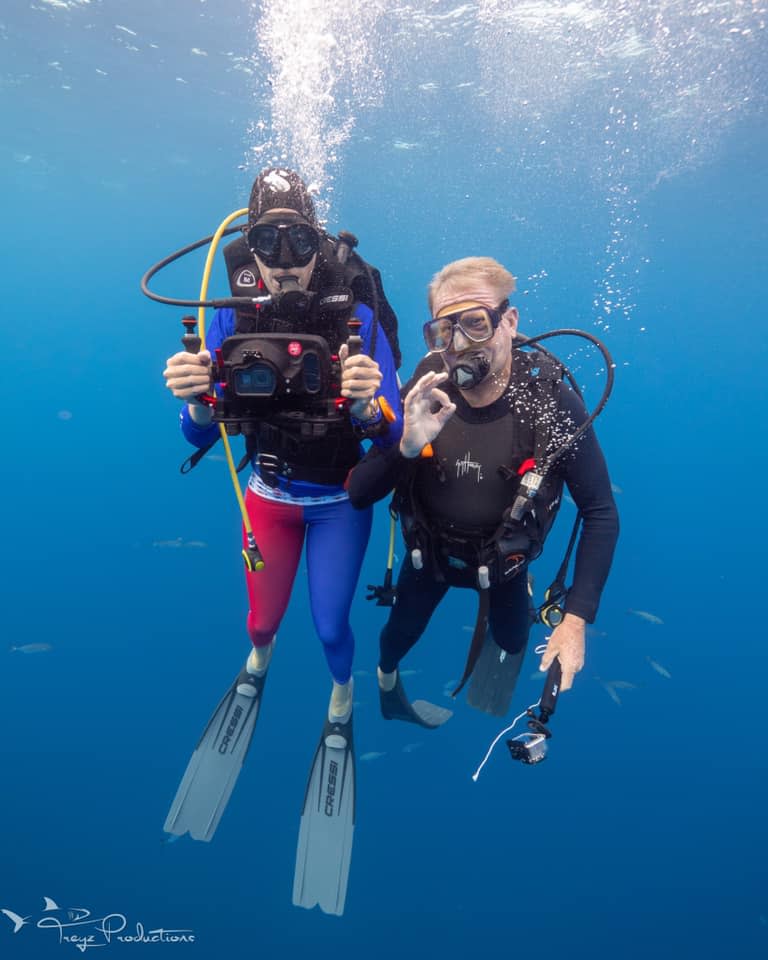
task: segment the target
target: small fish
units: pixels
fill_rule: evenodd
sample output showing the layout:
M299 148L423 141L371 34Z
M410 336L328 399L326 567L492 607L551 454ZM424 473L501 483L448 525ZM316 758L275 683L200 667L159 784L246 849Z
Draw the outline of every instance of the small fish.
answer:
M399 673L401 677L408 677L415 676L421 673L421 670L413 669L407 669L405 670L400 670Z
M183 539L179 536L178 538L166 540L157 540L153 541L152 546L155 548L179 548L183 546Z
M402 751L406 753L411 753L419 748L424 744L421 742L415 742L413 743L409 743L403 746Z
M621 706L621 700L612 685L601 681L601 685L605 690L611 698L617 705Z
M598 630L591 626L592 625L587 625L586 630L587 635L591 637L598 637L603 638L608 636L607 632Z
M612 492L616 494L622 494L623 492L622 488L616 484L612 483L610 484Z
M3 908L0 912L10 919L14 925L13 934L18 933L21 928L26 924L30 922L31 918L29 917L24 918L17 914L7 909Z
M181 838L180 835L169 833L165 833L162 838L160 842L164 845L170 845L175 843Z
M635 685L623 680L611 681L605 681L596 675L594 678L603 688L606 692L617 705L621 706L622 702L617 692L617 689L634 689Z
M371 677L374 675L369 671L361 669L354 671L354 676L359 677Z
M53 648L53 644L42 642L33 642L17 645L12 645L8 648L10 652L19 652L25 654L31 654L47 652L51 651Z
M628 609L627 612L652 624L659 625L663 625L664 622L661 618L654 614L644 610Z
M664 667L659 663L651 658L650 656L646 656L646 660L653 670L663 677L670 679L672 678L671 673Z
M384 752L375 751L371 751L361 755L360 758L361 761L373 761L382 758L387 754Z
M183 546L187 548L205 548L209 545L205 541L197 540L191 540L183 543Z
M465 632L472 633L474 632L474 626L470 625L463 625L461 629Z

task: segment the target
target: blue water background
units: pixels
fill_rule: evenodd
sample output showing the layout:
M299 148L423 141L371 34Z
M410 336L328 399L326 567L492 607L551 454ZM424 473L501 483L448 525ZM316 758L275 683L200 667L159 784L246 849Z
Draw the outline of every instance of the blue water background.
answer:
M549 760L536 768L515 767L500 748L475 784L470 777L501 724L457 702L452 722L436 733L380 719L374 674L383 612L358 597L355 603L357 752L385 754L358 764L358 814L347 910L341 920L290 906L295 844L305 778L331 690L300 573L279 643L252 752L213 844L163 843L162 824L186 760L208 715L247 654L237 509L223 462L210 457L189 477L177 472L188 451L176 427L177 405L162 383L163 360L178 348L181 310L151 304L137 288L149 263L208 232L245 201L256 166L243 164L247 125L261 112L248 77L187 53L192 46L249 53L250 11L240 3L154 5L104 0L87 8L12 3L0 13L2 247L6 344L3 464L4 571L0 634L4 644L51 642L45 654L0 653L1 761L0 907L38 917L45 896L154 927L194 928L196 944L107 948L187 956L277 958L566 955L593 958L768 956L764 620L766 311L764 301L768 137L761 109L726 124L705 156L654 186L637 179L638 215L622 229L628 309L604 336L617 361L617 387L597 430L616 485L623 533L583 672L558 708ZM445 261L475 253L497 256L519 276L522 331L579 325L595 333L593 299L605 273L605 243L616 223L582 169L561 178L517 163L530 135L439 96L411 116L405 104L426 65L405 63L379 111L363 112L338 161L329 226L355 231L364 257L379 266L400 322L406 375L420 356L426 282ZM406 663L408 692L448 705L443 688L461 672L476 604L473 595L453 592ZM28 925L16 937L2 916L0 956L46 958L74 950ZM386 509L381 504L360 585L380 581L386 554ZM202 259L191 257L156 285L169 295L196 296ZM563 518L535 572L539 591L554 573L569 525ZM513 705L520 710L541 692L532 650ZM159 42L158 59L125 48L117 23ZM578 356L589 399L598 396L598 360ZM423 149L392 148L393 141L415 142L433 120L441 129ZM632 682L616 705L599 680ZM654 625L630 610L650 611L664 621ZM664 665L671 680L652 670L647 656ZM179 538L205 547L157 546ZM570 170L565 135L556 153ZM448 57L434 75L460 69Z

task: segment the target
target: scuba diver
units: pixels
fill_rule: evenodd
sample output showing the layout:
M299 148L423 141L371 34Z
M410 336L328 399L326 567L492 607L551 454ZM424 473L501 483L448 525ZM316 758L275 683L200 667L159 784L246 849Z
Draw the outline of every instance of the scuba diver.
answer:
M552 604L547 624L553 628L540 664L542 672L560 666L559 690L568 690L585 659L585 625L594 621L618 536L618 517L605 461L591 424L599 409L589 417L577 391L563 381L564 368L550 352L530 346L553 333L527 339L517 334L518 312L509 302L516 280L499 262L487 257L470 257L450 263L434 276L429 288L430 320L423 327L428 352L404 390L404 426L399 445L373 448L351 473L347 486L353 506L365 509L395 488L392 511L399 516L407 550L396 586L394 606L380 636L379 688L382 716L435 728L451 717L451 711L424 701L409 702L397 668L423 633L437 605L451 586L476 589L479 596L478 613L464 674L453 695L472 677L467 699L471 706L496 715L505 715L519 673L533 620L530 602L528 565L540 554L566 485L578 509L581 523L572 587L556 590L563 605ZM389 606L385 588L374 587L370 598ZM578 517L561 577L565 577L579 522ZM573 331L557 331L577 334L598 343L591 335ZM607 381L612 384L613 370L610 362Z
M210 841L231 793L253 734L280 623L286 611L305 540L311 614L333 680L324 730L311 769L300 832L293 903L341 914L344 906L354 821L353 695L351 673L354 645L349 613L371 527L372 510L354 510L344 486L349 470L361 459L363 438L384 449L398 443L402 426L396 369L399 362L396 319L385 297L379 273L352 251L357 241L350 233L333 237L321 228L310 193L297 172L271 167L260 174L253 183L243 235L224 249L231 290L239 306L217 309L200 352L180 351L168 359L164 374L168 389L185 404L179 416L184 437L199 450L192 463L219 438L221 422L229 433L243 433L251 469L244 500L244 551L249 608L246 627L252 644L246 663L212 717L189 764L165 823L166 832ZM336 399L317 401L327 353L341 370L333 386ZM283 394L259 413L260 395L274 392L279 379ZM231 394L231 403L221 400L222 391Z

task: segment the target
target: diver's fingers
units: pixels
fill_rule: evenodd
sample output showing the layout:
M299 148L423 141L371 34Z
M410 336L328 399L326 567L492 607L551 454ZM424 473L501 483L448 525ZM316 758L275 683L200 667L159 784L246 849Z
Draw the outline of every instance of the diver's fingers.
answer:
M368 383L375 382L377 385L381 383L382 377L381 371L377 365L369 366L353 366L350 360L343 373L342 380L343 384L352 383Z
M182 400L190 400L206 392L210 389L210 381L204 383L194 382L183 384L177 384L169 382L167 385L175 397Z
M436 387L431 390L431 399L438 402L442 407L451 406L455 407L447 394L443 391Z
M349 356L345 354L345 358L342 357L342 351L346 351L346 343L340 349L339 355L348 369L355 367L366 367L372 369L379 369L379 364L375 359L364 353L356 354Z
M209 366L211 362L211 356L209 351L205 350L201 350L200 352L195 354L185 351L180 351L168 358L166 362L168 368L187 365L198 365Z
M345 397L359 399L365 398L372 399L381 383L381 376L370 375L366 377L343 378L340 394Z
M441 427L452 417L456 409L456 405L449 401L448 400L434 415L435 419Z
M348 357L348 347L346 343L344 343L340 346L338 355L341 363L343 367Z
M173 388L178 382L197 378L201 382L207 384L210 379L211 358L209 352L205 351L198 354L192 354L185 352L178 353L168 358L166 367L163 371L163 376L169 388Z
M565 643L557 653L560 662L561 670L561 674L560 691L566 691L571 689L576 675L583 667L583 659L575 649L569 644Z
M198 374L182 375L177 374L173 377L169 378L166 385L172 390L180 390L196 388L201 389L207 389L211 380L207 377L202 377Z
M168 382L193 379L208 382L210 379L211 371L209 366L205 366L194 364L186 364L166 367L163 373L164 377Z
M435 383L443 381L444 375L430 371L422 376L415 384L406 398L406 402L410 397L421 397L430 390Z
M558 652L552 644L549 641L546 648L544 651L540 662L539 669L543 673L548 671ZM552 638L547 638L548 641Z
M432 395L435 379L438 375L434 373L428 373L423 376L415 385L405 398L404 407L406 413L415 416L427 411L432 403Z

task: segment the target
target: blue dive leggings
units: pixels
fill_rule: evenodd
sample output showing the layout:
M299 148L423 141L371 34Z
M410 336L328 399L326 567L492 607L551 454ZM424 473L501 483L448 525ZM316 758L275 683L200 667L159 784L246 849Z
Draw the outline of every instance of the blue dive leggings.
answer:
M316 631L322 643L331 674L337 683L346 683L350 679L354 649L354 639L349 622L349 614L371 528L373 510L355 510L347 500L310 506L268 500L247 489L245 501L255 537L265 562L263 571L245 572L250 605L247 623L248 632L255 647L268 645L276 633L287 608L306 535L306 556L311 612Z
M392 672L424 632L434 611L450 587L469 587L474 577L448 572L446 581L438 581L427 568L415 571L408 552L402 565L397 584L397 600L380 635L380 667L383 672ZM489 627L498 646L511 654L519 654L526 648L531 622L526 572L522 570L518 575L505 583L490 587ZM470 602L476 612L477 595L473 592Z

